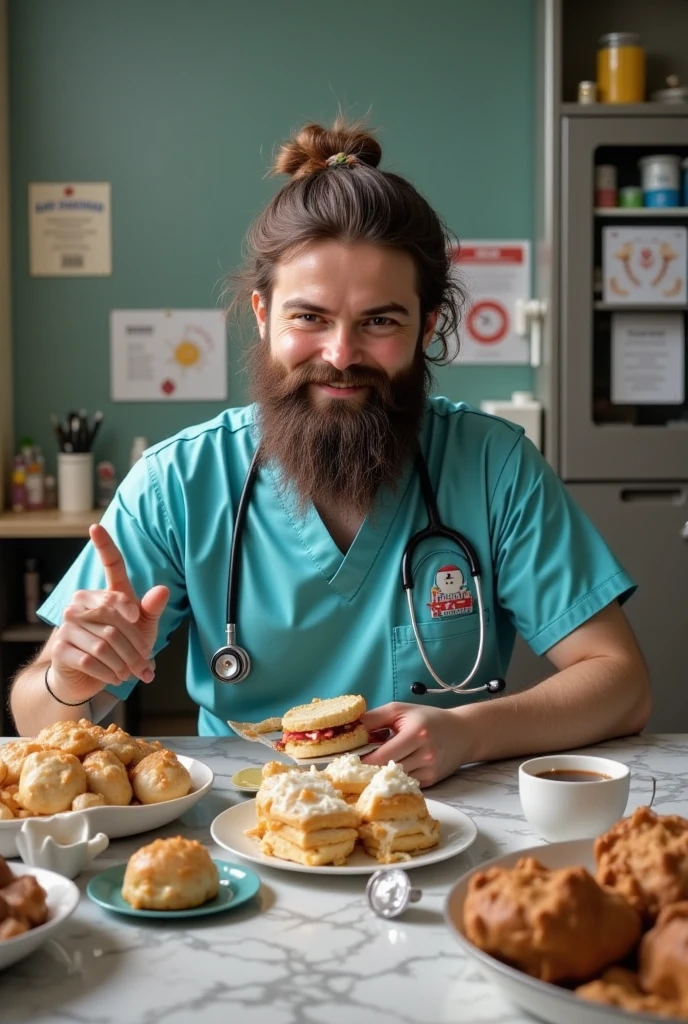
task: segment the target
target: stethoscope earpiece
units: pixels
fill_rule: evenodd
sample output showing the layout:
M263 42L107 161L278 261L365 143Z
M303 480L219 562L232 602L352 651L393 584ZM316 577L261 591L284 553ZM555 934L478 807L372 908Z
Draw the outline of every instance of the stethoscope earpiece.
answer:
M486 687L487 692L493 694L501 693L506 688L506 683L504 679L500 678L497 678L487 682Z
M418 696L425 695L427 691L427 687L424 683L416 681L412 684L411 689L412 693Z

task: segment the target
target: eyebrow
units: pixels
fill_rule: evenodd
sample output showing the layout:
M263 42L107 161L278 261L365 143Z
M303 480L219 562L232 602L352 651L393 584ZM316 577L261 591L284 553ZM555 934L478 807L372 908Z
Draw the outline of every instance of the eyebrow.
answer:
M410 318L410 311L403 305L394 301L360 311L362 316L379 316L395 312ZM317 314L325 315L329 315L331 311L327 310L326 308L299 298L286 300L281 307L283 311L289 311L297 309Z

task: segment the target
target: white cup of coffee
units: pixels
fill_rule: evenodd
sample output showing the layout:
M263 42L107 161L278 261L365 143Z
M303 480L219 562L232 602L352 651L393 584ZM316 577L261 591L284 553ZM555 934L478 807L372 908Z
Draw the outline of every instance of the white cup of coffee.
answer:
M604 832L623 816L628 800L630 788L630 768L618 761L596 756L572 754L553 754L524 761L519 768L519 793L523 812L528 823L547 842L556 842L595 837Z

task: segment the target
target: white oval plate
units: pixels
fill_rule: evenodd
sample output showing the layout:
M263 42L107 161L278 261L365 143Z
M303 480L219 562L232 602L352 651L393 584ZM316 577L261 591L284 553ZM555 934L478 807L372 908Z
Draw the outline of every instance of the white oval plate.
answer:
M515 968L505 964L474 946L463 934L463 906L470 878L477 872L493 867L512 868L519 858L532 856L549 869L578 866L584 867L594 875L596 868L593 850L593 840L585 839L542 845L521 850L486 862L461 876L450 890L445 903L445 920L465 953L475 960L483 975L508 999L540 1020L556 1024L612 1024L616 1021L651 1022L667 1024L668 1018L626 1011L616 1007L587 1001L556 985L535 979Z
M199 801L212 787L214 774L210 767L201 762L183 755L177 755L179 760L191 774L191 791L183 797L161 803L136 806L103 806L93 807L80 812L88 817L93 833L103 832L111 838L116 838L134 835L163 826L178 818ZM24 819L15 819L8 821L0 821L0 855L6 858L17 857L16 837Z
M52 936L53 932L73 913L78 904L80 896L78 887L70 880L54 872L13 863L9 866L15 876L29 874L33 875L46 892L49 917L46 922L14 938L0 941L0 969L5 968L32 953Z
M313 874L356 875L369 874L384 866L358 846L343 866L326 865L313 867L264 855L255 840L245 835L245 830L256 827L255 800L249 800L229 808L216 817L210 827L211 836L218 845L230 852L254 863L283 870ZM477 827L470 817L452 806L433 800L426 800L429 814L440 822L440 838L438 847L398 863L405 870L430 865L460 854L473 843L477 835Z

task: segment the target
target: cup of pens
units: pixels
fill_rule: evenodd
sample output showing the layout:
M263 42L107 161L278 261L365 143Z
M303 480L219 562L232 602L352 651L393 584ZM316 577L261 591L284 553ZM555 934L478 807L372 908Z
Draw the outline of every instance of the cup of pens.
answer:
M57 457L57 474L58 510L67 513L89 512L94 506L94 466L93 443L103 417L102 412L95 413L90 424L86 413L83 409L80 413L70 413L63 422L55 416L51 417L52 426L60 447Z

